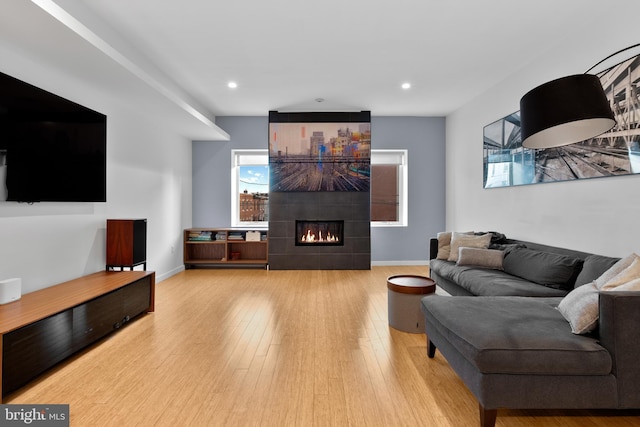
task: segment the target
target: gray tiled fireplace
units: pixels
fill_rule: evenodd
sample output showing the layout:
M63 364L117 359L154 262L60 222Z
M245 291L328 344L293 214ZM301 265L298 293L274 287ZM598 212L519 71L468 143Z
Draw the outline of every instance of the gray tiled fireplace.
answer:
M269 197L269 268L275 270L310 269L371 269L370 229L370 192L272 192ZM339 244L304 245L296 244L296 221L332 221L343 222L343 241Z

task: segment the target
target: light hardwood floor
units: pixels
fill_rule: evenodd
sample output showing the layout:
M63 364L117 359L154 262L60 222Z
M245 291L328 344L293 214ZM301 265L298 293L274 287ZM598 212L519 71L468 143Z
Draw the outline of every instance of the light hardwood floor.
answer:
M427 267L373 267L371 271L280 271L208 269L188 270L157 284L155 313L145 315L99 343L77 355L5 399L5 403L70 403L71 426L423 426L454 427L479 425L477 403L440 354L428 360L424 335L400 332L388 327L386 277L396 274L427 274ZM640 424L640 412L593 411L499 410L496 426L630 427Z

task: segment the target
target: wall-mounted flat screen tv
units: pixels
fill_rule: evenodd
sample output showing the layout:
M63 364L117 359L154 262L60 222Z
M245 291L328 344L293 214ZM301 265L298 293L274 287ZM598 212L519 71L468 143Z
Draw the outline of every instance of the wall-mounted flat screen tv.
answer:
M279 192L370 191L371 128L369 111L354 112L281 113L273 111L269 115L269 144L270 192Z
M106 202L106 116L100 113L0 72L0 201L33 202Z

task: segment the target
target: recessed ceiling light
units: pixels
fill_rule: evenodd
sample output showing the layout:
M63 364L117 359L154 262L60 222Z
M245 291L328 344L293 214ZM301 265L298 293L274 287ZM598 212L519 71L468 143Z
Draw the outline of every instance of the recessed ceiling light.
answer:
M229 88L234 89L238 87L236 86L238 86L236 82L232 81L230 81L227 85Z
M406 82L401 85L402 89L408 90L411 86L411 84L407 82Z

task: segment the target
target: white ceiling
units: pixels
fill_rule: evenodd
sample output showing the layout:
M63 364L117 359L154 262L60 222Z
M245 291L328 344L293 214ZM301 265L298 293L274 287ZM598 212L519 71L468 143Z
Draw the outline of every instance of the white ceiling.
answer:
M12 43L55 61L63 55L66 66L78 74L87 73L98 84L131 87L141 83L191 114L205 121L215 115L266 115L269 110L293 110L364 109L378 115L445 116L520 69L565 38L591 28L603 15L605 2L594 0L544 0L524 1L502 0L195 0L36 0L2 0L0 7L0 43ZM607 1L606 10L612 10L617 3L631 4L628 0ZM238 89L228 89L227 82L237 81ZM400 89L402 82L411 82L411 90Z

